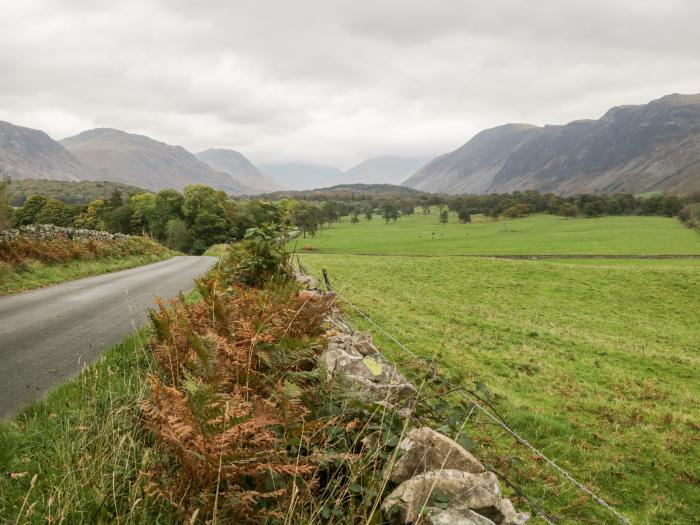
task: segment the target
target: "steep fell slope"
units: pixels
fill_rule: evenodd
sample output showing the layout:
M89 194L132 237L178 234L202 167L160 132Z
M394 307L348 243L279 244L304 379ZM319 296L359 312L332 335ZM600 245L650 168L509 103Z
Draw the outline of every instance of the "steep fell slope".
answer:
M91 177L91 170L72 155L66 148L42 131L19 126L6 122L0 121L0 175L6 175L16 179L78 180Z
M530 189L567 194L587 192L608 192L623 191L635 193L654 191L682 192L700 190L700 95L670 95L644 105L616 107L608 111L601 119L576 121L563 125L538 127L518 124L501 126L481 132L459 149L435 159L406 180L404 185L427 191L455 193L491 193Z
M82 162L93 169L90 179L122 182L152 190L171 188L180 190L188 185L201 183L231 194L244 194L255 192L229 175L217 171L198 159L191 153L179 146L171 146L144 136L108 128L100 128L82 132L78 135L64 139L60 142Z

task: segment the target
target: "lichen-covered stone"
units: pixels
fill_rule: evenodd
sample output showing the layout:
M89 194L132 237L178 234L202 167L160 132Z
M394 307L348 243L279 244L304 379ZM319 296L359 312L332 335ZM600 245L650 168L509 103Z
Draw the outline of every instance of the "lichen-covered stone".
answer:
M424 507L434 507L437 496L446 501L447 508L457 511L464 510L472 510L496 523L502 523L504 517L500 509L501 499L501 491L495 474L488 472L477 474L455 470L427 471L405 481L393 490L382 504L382 510L386 519L393 523L399 524L416 523Z
M394 403L415 393L415 388L394 366L377 352L367 355L368 342L366 337L359 338L352 334L340 332L328 336L328 345L321 357L321 361L330 378L337 378L343 380L347 383L348 389L354 392L358 398L368 401L388 401ZM358 349L362 345L363 353Z
M399 445L402 455L396 462L390 474L390 479L395 483L400 483L416 475L427 471L445 469L459 470L475 474L484 472L484 467L474 456L450 438L428 427L412 429Z

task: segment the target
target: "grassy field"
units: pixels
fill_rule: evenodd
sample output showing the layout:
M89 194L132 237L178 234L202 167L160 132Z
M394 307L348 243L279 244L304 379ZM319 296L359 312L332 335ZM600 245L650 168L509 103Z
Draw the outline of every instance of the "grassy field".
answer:
M314 238L300 238L295 241L298 249L308 245L324 253L353 253L421 255L472 255L601 254L647 255L700 254L700 236L671 218L633 216L569 219L548 215L537 215L522 219L501 221L488 221L477 215L472 224L460 224L452 213L447 224L440 225L435 211L429 215L415 214L387 224L378 216L371 221L361 220L359 224L351 224L346 217L343 222L324 229Z
M418 354L437 357L443 371L460 377L469 386L482 381L494 393L499 410L523 436L627 515L636 524L692 524L700 513L700 464L694 459L700 457L700 260L501 260L443 256L448 253L603 253L626 254L698 253L700 236L669 219L641 217L567 220L544 216L502 223L442 226L433 224L435 217L416 215L389 225L376 221L334 226L315 240L305 240L322 251L300 255L304 265L316 275L325 266L339 291ZM481 417L469 429L485 458L501 458L529 495L565 523L616 523L615 519L578 492L561 477ZM389 356L412 366L399 349L373 329ZM417 240L418 231L445 231L446 240ZM353 321L362 329L374 328L354 314ZM449 237L463 231L470 244ZM379 257L355 255L363 253L396 254ZM437 255L433 257L400 257L406 254ZM344 252L337 256L323 251Z
M30 261L26 270L17 271L6 267L0 275L0 296L90 276L127 269L159 261L173 257L177 253L166 250L161 254L130 256L115 258L108 258L89 260L71 260L64 263L47 265L37 261Z

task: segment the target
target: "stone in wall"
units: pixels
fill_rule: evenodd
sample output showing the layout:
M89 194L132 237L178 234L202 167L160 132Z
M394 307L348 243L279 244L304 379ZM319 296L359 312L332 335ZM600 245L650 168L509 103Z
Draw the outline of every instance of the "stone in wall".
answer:
M400 483L414 476L427 471L445 469L458 470L475 474L484 472L484 467L473 455L451 439L428 427L412 429L399 445L401 455L392 468L390 475L391 482Z
M355 393L357 398L370 402L383 401L393 404L399 403L412 395L416 392L415 387L387 360L375 349L369 334L353 334L334 329L326 333L327 347L321 357L321 362L330 378L345 382L351 392Z

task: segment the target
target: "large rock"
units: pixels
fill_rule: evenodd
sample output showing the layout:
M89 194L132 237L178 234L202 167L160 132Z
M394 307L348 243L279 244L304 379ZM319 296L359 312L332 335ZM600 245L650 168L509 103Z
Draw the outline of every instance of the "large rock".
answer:
M455 470L427 471L403 482L391 492L382 505L382 510L387 520L393 523L400 524L416 523L424 507L438 507L442 504L455 511L472 510L496 523L502 523L504 518L501 508L501 491L495 474L488 472L477 474Z
M415 393L415 387L388 361L377 352L372 343L369 334L355 334L343 332L334 332L327 335L328 345L321 357L321 361L331 379L345 380L349 390L353 392L357 398L367 401L386 401L393 404L406 398Z
M301 284L305 289L314 291L320 289L318 280L312 276L301 273L297 273L295 276L295 280Z
M400 483L416 475L427 471L445 469L458 470L475 474L484 472L484 466L471 454L453 440L428 427L423 427L418 429L412 429L399 445L402 455L396 462L390 474L390 479L395 483Z

